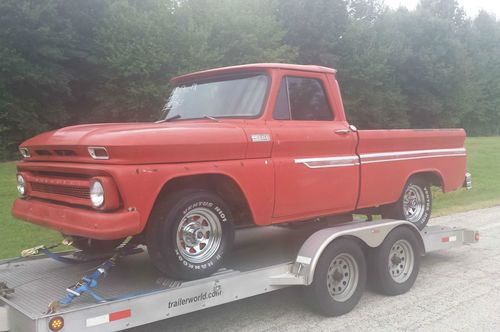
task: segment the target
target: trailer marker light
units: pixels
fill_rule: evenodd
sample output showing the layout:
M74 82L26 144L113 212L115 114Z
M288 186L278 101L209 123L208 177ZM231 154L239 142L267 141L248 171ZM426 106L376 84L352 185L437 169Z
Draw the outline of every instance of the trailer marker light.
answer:
M49 329L52 331L60 331L64 326L64 320L62 317L58 316L57 317L53 317L49 322Z
M86 322L86 327L91 327L100 325L127 318L131 317L131 311L132 310L129 309L125 310L108 314L91 318L87 319Z
M454 242L458 239L457 238L456 236L448 236L450 237L445 237L441 238L441 242L446 243L450 242Z
M475 235L475 241L479 241L480 239L480 234L476 232Z

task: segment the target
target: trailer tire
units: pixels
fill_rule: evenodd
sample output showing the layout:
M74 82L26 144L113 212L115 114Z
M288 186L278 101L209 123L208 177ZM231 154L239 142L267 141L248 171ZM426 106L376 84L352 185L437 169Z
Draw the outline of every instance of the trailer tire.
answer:
M374 290L382 294L393 296L405 293L412 287L418 275L420 264L420 244L414 232L409 227L401 226L396 228L389 233L384 241L379 247L372 249L369 253L370 284Z
M420 231L426 226L431 216L432 204L432 195L429 182L425 178L418 176L413 176L408 180L398 201L385 207L382 216L385 219L395 219L411 221Z
M155 208L149 221L146 233L146 241L148 252L154 265L167 276L185 280L193 280L209 276L218 270L221 266L223 259L230 250L234 240L234 231L231 212L229 208L219 196L209 191L194 189L178 191L172 195L161 198Z
M93 254L108 253L112 251L120 245L126 239L124 238L113 240L99 240L81 237L71 237L72 242L72 246L84 252L84 253Z
M363 251L358 243L350 239L340 238L327 246L321 255L315 269L313 281L311 285L305 287L305 296L308 301L316 311L325 316L339 316L350 312L360 300L366 284L366 263Z

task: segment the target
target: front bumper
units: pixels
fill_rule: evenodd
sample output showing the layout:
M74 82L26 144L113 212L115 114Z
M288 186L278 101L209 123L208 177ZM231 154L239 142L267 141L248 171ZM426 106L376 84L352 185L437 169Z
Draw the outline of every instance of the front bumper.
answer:
M463 187L467 189L465 190L471 190L472 188L472 177L471 173L467 172L465 175L465 177Z
M72 235L85 237L102 240L107 240L116 239L138 234L141 230L140 225L140 215L138 211L122 211L105 213L81 208L70 207L66 206L33 199L23 199L19 198L13 203L12 213L15 217L56 230L67 235Z

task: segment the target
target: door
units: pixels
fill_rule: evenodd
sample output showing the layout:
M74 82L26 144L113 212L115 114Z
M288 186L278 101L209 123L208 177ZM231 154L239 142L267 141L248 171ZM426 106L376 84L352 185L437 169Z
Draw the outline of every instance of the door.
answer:
M357 137L350 129L346 120L336 121L334 117L332 95L328 95L324 87L328 84L327 78L314 74L309 77L306 72L301 76L284 76L281 81L281 86L273 114L273 121L268 122L273 134L274 142L272 156L275 167L275 190L274 223L293 218L298 218L337 213L354 210L357 198L359 181L359 160L355 153Z

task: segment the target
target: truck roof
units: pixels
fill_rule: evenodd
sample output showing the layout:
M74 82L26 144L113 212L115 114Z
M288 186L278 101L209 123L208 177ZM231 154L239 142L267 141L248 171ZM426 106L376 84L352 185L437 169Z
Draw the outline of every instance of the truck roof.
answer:
M218 68L195 72L180 76L175 77L171 79L171 83L177 84L181 82L189 81L209 77L220 74L232 73L246 71L262 71L268 69L279 69L303 71L328 73L333 74L337 72L335 69L316 65L300 65L294 64L272 63L258 63L254 64L249 64L225 67Z

